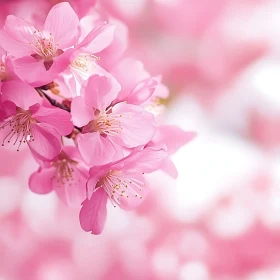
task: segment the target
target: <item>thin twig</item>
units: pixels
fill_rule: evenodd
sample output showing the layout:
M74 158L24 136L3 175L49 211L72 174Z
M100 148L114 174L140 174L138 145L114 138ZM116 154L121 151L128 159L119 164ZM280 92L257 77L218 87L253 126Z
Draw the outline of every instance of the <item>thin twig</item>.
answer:
M50 103L50 104L63 110L65 110L69 112L70 112L70 109L57 101L49 96L40 88L36 88L36 90L40 95L45 97Z

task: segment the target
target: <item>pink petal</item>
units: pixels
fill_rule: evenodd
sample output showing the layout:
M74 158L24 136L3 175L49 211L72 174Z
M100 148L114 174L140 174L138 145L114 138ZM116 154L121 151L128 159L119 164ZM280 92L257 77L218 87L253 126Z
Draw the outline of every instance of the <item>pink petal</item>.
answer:
M141 104L151 97L155 91L156 87L158 86L158 82L156 78L152 77L146 79L138 84L136 86L132 91L129 96L128 96L126 101L129 103L134 104Z
M84 99L80 96L74 98L71 104L71 108L72 120L75 125L80 127L84 126L90 122L93 118L94 116L94 112L92 108L84 102Z
M39 194L46 194L52 191L53 190L52 183L53 182L52 179L55 173L55 169L53 168L40 168L39 170L31 175L29 179L29 188L30 188L32 192Z
M38 61L38 60L31 56L26 56L12 61L16 75L22 80L34 86L35 87L40 86L44 84L46 84L52 81L54 77L49 77L45 68L43 59Z
M115 165L114 168L118 168L117 169L121 168L130 171L128 172L143 173L150 173L155 171L159 169L168 155L166 151L166 146L152 146L139 151L133 153L121 162Z
M124 60L123 60L112 69L112 74L117 80L121 85L121 90L118 96L118 100L124 101L138 83L150 77L149 76L149 75L145 70L142 62L131 59L126 59Z
M77 147L73 146L65 146L64 145L63 150L69 158L70 158L80 163L82 162L82 158L79 151Z
M53 183L54 185L54 189L61 200L62 202L71 207L79 207L86 196L86 190L87 174L75 167L73 167L74 170L72 174L73 178L74 179L68 182L67 182L63 185L58 184L55 179Z
M1 46L12 55L16 57L20 57L30 55L35 52L34 51L29 43L33 41L33 35L35 28L29 23L18 17L12 16L14 15L9 15L6 20L4 30L0 31L0 36Z
M66 2L62 2L52 7L47 17L45 22L44 29L52 33L56 43L58 44L60 49L67 48L73 46L76 42L78 38L79 34L79 19L77 15L70 5L70 4Z
M70 120L72 115L68 112L64 110L55 107L49 108L38 105L36 105L30 108L32 115L39 122L48 124L56 130L59 134L63 136L68 135L73 131L73 125Z
M93 7L94 7L97 1L98 0L76 0L71 2L75 5L75 9L80 17L85 16L89 11Z
M46 124L40 123L32 125L32 133L35 140L30 142L28 142L29 148L32 150L41 157L50 160L54 158L60 153L61 149L61 141L60 137L56 131L56 130L50 127Z
M137 173L135 174L131 174L132 179L133 178L146 185L143 185L142 187L142 191L140 191L138 187L132 184L132 185L128 186L138 194L137 198L135 195L129 195L129 197L121 197L120 200L121 203L119 207L125 210L131 210L137 207L141 204L142 204L145 198L148 194L150 190L147 186L147 184L142 174ZM141 200L139 196L143 197L142 198Z
M85 134L79 134L77 137L77 142L79 150L85 162L91 166L94 166L103 165L111 162L113 158L115 153L115 149L111 143L107 138L103 137L98 133L87 133Z
M17 17L13 15L8 15L6 19L4 28L5 30L10 36L19 41L22 42L29 44L29 43L33 38L34 31L36 30L34 26L30 23L19 17Z
M107 108L116 97L121 88L119 84L113 76L110 75L106 76L94 75L89 78L89 79L87 84L85 88L82 89L82 96L84 96L86 103L95 109L104 110Z
M74 51L74 48L72 48L65 51L56 57L54 58L52 67L51 67L50 71L46 71L48 72L52 72L56 75L65 71L69 65L70 61L70 57L71 57Z
M87 196L89 200L90 198L97 187L99 187L98 184L99 179L106 175L106 174L108 171L108 169L104 166L96 166L90 169L90 177L88 181L86 187L87 185Z
M35 150L31 149L30 150L31 154L34 160L41 166L46 166L44 165L50 161L50 160L45 158L45 157L37 153Z
M16 75L14 71L14 67L12 61L12 57L10 56L6 56L5 59L4 64L5 62L6 72L6 77L5 81L10 80L18 80L18 76ZM1 90L1 84L0 86L0 92Z
M161 170L162 170L172 177L172 178L176 179L178 176L178 172L176 167L170 158L169 157L165 159L160 166Z
M196 137L197 133L195 132L189 131L185 131L176 126L168 125L164 125L166 126L160 126L157 130L156 134L152 141L158 145L164 144L166 145L168 149L168 153L171 154L175 153L178 149L192 140Z
M131 153L131 149L129 149L125 147L121 146L114 142L110 140L110 141L114 149L114 155L111 161L111 162L115 162L123 158ZM108 141L109 139L111 137L108 137Z
M117 113L123 115L121 122L122 130L119 136L114 137L114 141L129 148L135 147L147 144L153 137L156 131L155 128L155 120L153 114L147 112L141 107L136 105L132 105L124 103L119 103L113 107L113 113Z
M107 195L103 188L98 188L93 194L89 201L87 198L83 203L82 209L81 209L79 217L80 221L80 224L83 230L87 232L91 231L92 234L100 234L103 230L107 216L107 211L106 207L107 199Z
M154 96L164 99L167 99L168 98L170 93L169 92L169 91L168 87L160 83L159 83L156 88L154 94Z
M96 186L100 177L96 175L92 176L91 176L86 185L87 187L87 196L89 200L90 198L93 194L96 188Z
M30 106L31 106L37 103L41 103L43 101L42 100L37 92L34 88L27 84L21 81L8 81L2 84L2 101L8 100L13 102L19 107L23 109L28 110Z
M15 115L16 113L16 106L13 102L9 101L1 102L1 98L0 100L0 122L12 115Z
M1 58L6 55L7 52L1 47L1 44L0 47L0 56Z
M115 26L111 24L103 24L94 28L85 38L77 47L80 48L82 47L94 54L99 52L101 51L110 45L114 38Z
M114 34L114 38L111 44L105 49L99 53L98 54L101 58L102 59L98 62L100 66L106 69L112 69L119 60L127 48L128 44L128 28L126 25L119 21L115 19L110 19L110 22L114 24L116 27L115 33Z
M38 60L33 57L29 56L20 58L13 61L14 70L17 75L21 80L25 81L34 87L38 87L46 84L52 82L56 78L58 74L64 71L69 64L69 58L72 53L72 50L68 50L59 56L54 58L51 68L47 71L44 64L44 60Z

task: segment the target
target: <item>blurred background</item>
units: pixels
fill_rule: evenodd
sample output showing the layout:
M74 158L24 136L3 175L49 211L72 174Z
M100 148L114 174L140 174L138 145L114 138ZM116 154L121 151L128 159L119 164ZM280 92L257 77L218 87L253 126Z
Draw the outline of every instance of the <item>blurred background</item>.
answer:
M109 206L109 217L102 235L94 236L82 231L79 225L78 216L79 209L70 209L60 203L54 194L39 196L28 190L28 176L38 168L26 149L18 153L0 148L0 280L159 280L280 280L280 35L280 1L275 0L98 0L94 10L89 9L88 13L102 12L123 23L123 31L129 38L127 55L141 60L152 75L162 74L163 81L170 89L170 98L165 102L164 121L169 124L175 124L186 130L198 131L198 137L172 156L180 174L176 181L162 173L155 174L149 178L152 191L142 205L134 212L126 212ZM1 27L8 13L31 19L39 13L44 15L57 0L1 1L0 21ZM79 0L70 3L79 9ZM96 1L86 1L91 5Z

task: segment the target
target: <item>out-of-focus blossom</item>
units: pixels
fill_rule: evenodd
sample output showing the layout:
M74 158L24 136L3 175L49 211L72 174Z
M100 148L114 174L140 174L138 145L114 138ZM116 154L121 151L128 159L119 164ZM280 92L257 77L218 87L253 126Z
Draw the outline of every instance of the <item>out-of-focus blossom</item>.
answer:
M36 88L37 103L42 107L64 111L72 117L71 131L65 136L58 135L60 151L53 159L47 159L29 151L28 145L22 145L17 153L7 145L0 150L0 280L19 280L133 279L170 280L280 280L279 254L279 171L279 74L279 3L275 0L196 1L190 0L68 0L78 18L79 32L76 42L62 49L64 53L54 58L54 63L47 72L43 64L42 72L34 71L34 64L20 65L21 58L16 58L4 48L0 56L0 79L4 90L11 82L20 80ZM53 5L69 5L55 0L14 0L1 2L0 23L2 28L8 15L16 15L42 31L46 17ZM112 110L122 106L140 109L144 116L149 111L152 122L140 118L131 122L128 136L142 140L134 145L122 135L114 136L107 134L119 126L105 126L112 123ZM0 90L0 126L10 119L16 104L6 98L6 93ZM97 136L104 142L110 142L113 149L106 147L102 150L94 145L80 145L79 138L93 136ZM111 91L104 88L96 96L97 82L92 76L111 80L115 89ZM95 126L102 116L105 123L101 130ZM144 141L138 134L146 135L147 129L153 132ZM63 54L64 58L59 68L53 68ZM86 231L103 235L93 236L81 230L81 226ZM28 60L39 62L29 55ZM105 154L115 154L105 159ZM26 91L24 85L19 92Z

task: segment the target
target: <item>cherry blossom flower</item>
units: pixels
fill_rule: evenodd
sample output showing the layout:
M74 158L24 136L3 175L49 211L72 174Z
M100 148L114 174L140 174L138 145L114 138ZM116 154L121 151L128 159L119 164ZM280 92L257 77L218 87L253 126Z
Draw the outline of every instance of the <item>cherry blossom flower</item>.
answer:
M45 107L40 104L42 100L34 88L20 81L7 81L2 86L2 93L1 102L5 112L6 118L0 125L0 140L3 146L10 143L17 146L17 150L19 150L22 144L27 143L32 152L43 158L51 159L58 155L61 149L61 142L60 137L71 133L73 126L70 121L71 115L66 111L51 107Z
M133 148L139 146L144 145L151 140L155 132L154 116L147 112L140 106L124 103L119 103L113 106L111 104L117 96L120 90L120 86L112 76L107 76L94 75L89 79L87 84L82 89L81 96L74 98L71 108L73 123L78 126L83 127L83 134L77 135L77 143L82 156L88 165L92 166L97 165L102 165L118 159L123 156L123 151L122 147L127 148Z
M107 214L106 204L108 199L109 199L115 207L117 205L124 209L130 209L139 205L143 201L143 196L148 192L147 188L144 173L150 173L158 169L166 155L165 147L159 147L150 147L132 154L116 163L101 167L94 167L90 169L90 178L87 184L88 197L84 202L80 214L80 219L81 227L86 231L91 231L92 234L100 234L103 230Z
M72 54L70 58L69 70L70 78L70 86L74 91L79 92L82 84L86 80L92 75L96 73L106 73L106 71L97 65L96 61L100 59L96 54L100 52L104 49L109 46L112 41L114 37L115 26L111 24L106 23L102 23L96 25L75 47ZM66 74L68 72L63 72ZM78 85L75 84L78 83Z
M54 6L50 11L46 19L43 30L39 30L32 25L21 18L10 15L6 19L4 28L0 33L0 39L2 47L14 58L15 71L20 78L36 86L39 86L49 82L59 73L67 67L67 59L71 53L68 52L64 53L64 50L76 44L80 33L79 21L78 17L67 1Z
M86 194L85 186L88 178L88 171L86 166L82 160L78 150L74 147L70 146L65 146L59 155L55 158L50 161L46 161L41 164L37 172L32 174L29 180L29 185L31 190L36 193L41 194L45 194L55 190L60 199L65 203L70 206L80 206L81 202L84 198Z
M141 104L144 105L145 109L150 112L157 116L161 114L163 110L163 107L160 103L160 99L164 99L169 96L169 92L167 88L161 83L161 76L152 76L145 70L142 62L130 58L126 58L128 59L121 60L112 70L113 75L118 81L121 85L121 90L116 99L115 102L126 101L129 103L137 105Z
M97 26L104 24L104 22L108 22L115 27L113 39L109 45L98 53L99 60L97 64L110 73L111 70L118 62L122 57L127 49L128 45L128 27L120 21L116 20L114 17L110 17L106 12L102 11L102 12L98 11L94 11L91 14L84 17L80 20L82 36L81 34L82 39L88 34Z
M98 235L103 229L107 214L106 205L108 200L114 205L128 210L136 207L143 201L149 189L146 185L145 174L159 170L163 170L173 177L177 177L177 170L170 157L177 149L194 137L194 133L182 131L174 126L162 126L159 116L163 111L164 106L162 100L169 96L169 90L161 82L161 75L150 75L145 69L143 63L133 58L128 58L125 51L128 45L128 27L114 18L100 5L91 10L96 1L84 0L62 2L52 6L45 20L44 12L53 4L49 0L41 1L37 12L31 0L25 0L30 6L31 11L18 11L22 1L16 0L4 6L6 15L15 9L15 15L8 15L0 32L0 143L5 147L15 146L17 151L28 146L32 156L39 165L38 170L29 177L29 189L37 194L46 194L53 191L65 204L71 207L82 207L80 214L80 224L84 230Z

